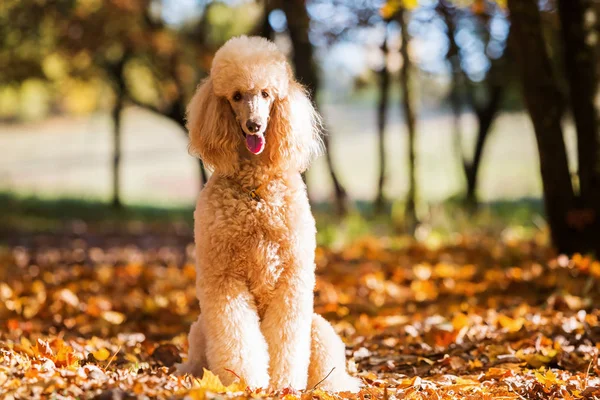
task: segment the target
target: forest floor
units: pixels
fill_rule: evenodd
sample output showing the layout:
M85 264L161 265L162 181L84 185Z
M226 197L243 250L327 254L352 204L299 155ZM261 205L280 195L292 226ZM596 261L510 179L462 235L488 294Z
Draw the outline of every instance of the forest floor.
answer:
M174 226L132 225L126 234L102 228L93 233L85 224L73 222L68 230L42 233L4 232L0 254L0 398L86 398L109 399L148 398L249 398L324 399L350 398L371 399L567 399L600 398L600 323L600 263L584 256L556 256L536 239L527 240L481 234L474 236L456 235L431 247L403 237L366 237L336 248L318 247L315 310L331 321L346 343L349 370L366 384L358 395L326 393L317 386L304 392L248 390L242 381L227 388L208 372L202 380L173 375L174 365L186 357L186 332L199 313L194 288L193 247L189 230Z

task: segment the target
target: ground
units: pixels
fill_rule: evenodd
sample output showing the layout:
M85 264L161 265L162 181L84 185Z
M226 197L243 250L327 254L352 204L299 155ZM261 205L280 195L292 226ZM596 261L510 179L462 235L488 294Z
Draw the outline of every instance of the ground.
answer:
M117 232L111 224L94 227L76 220L45 233L0 232L5 246L0 249L0 388L1 398L87 398L110 399L139 398L243 398L328 399L343 398L380 399L565 399L600 398L599 329L600 263L584 256L555 256L538 237L515 240L509 235L454 235L441 242L422 243L402 236L368 236L336 248L318 247L317 254L316 310L330 320L346 342L349 370L363 380L366 387L357 395L326 393L317 387L301 393L290 390L274 394L265 390L248 391L242 381L226 389L208 372L202 380L172 375L175 363L180 362L187 352L186 332L199 311L194 294L193 250L189 227L173 224L168 227L132 223Z

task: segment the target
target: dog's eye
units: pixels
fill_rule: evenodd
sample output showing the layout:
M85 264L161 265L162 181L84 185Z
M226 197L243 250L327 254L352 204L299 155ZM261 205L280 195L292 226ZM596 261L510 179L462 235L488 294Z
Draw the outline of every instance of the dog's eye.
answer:
M267 98L269 97L269 93L268 92L263 90L261 93L261 94L263 98Z
M241 92L236 92L233 96L233 100L237 102L238 101L240 101L242 97L240 93Z

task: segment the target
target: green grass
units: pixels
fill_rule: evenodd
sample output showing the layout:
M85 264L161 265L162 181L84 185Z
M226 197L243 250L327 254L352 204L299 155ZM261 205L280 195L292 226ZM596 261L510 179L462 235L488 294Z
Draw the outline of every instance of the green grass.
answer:
M459 199L453 198L437 205L421 206L417 209L421 223L415 234L418 240L437 242L452 240L457 234L468 235L485 235L499 238L505 236L524 238L532 238L547 230L542 200L533 198L525 198L514 201L498 201L482 203L476 211L466 209ZM340 246L366 236L409 236L404 217L404 203L398 201L387 205L385 213L376 214L371 203L357 202L348 216L340 220L326 203L313 206L318 230L317 238L319 243L334 246Z
M7 193L0 193L0 223L6 230L11 229L31 231L50 231L62 228L67 221L82 221L89 224L93 227L97 225L116 224L116 227L126 229L126 224L132 222L167 224L180 222L192 224L193 216L193 207L158 207L146 205L128 205L119 210L107 203L96 200L68 198L51 199L31 196L25 197Z
M0 225L5 235L18 235L23 232L54 232L72 229L72 222L84 222L88 231L101 230L108 227L113 231L140 231L140 225L158 230L177 224L191 234L193 222L193 207L159 207L144 205L128 205L122 209L115 209L105 202L73 198L53 199L34 197L24 197L9 193L0 193ZM532 237L545 229L542 202L538 199L523 199L516 201L500 201L482 204L475 213L466 210L458 199L451 199L438 205L422 206L418 210L422 225L415 235L421 240L445 241L457 234L485 234L499 237L507 232L522 237ZM376 214L371 203L357 202L352 205L350 213L344 218L338 218L329 203L319 203L312 205L317 225L317 240L319 244L338 247L366 236L403 236L407 234L403 217L404 205L399 202L387 204L385 213Z

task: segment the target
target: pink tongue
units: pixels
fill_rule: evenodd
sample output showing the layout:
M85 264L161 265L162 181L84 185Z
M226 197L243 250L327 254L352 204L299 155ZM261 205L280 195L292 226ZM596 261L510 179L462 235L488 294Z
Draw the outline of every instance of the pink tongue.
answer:
M263 136L261 135L247 135L246 138L246 144L249 151L254 154L260 154L263 150L265 145L265 141Z

